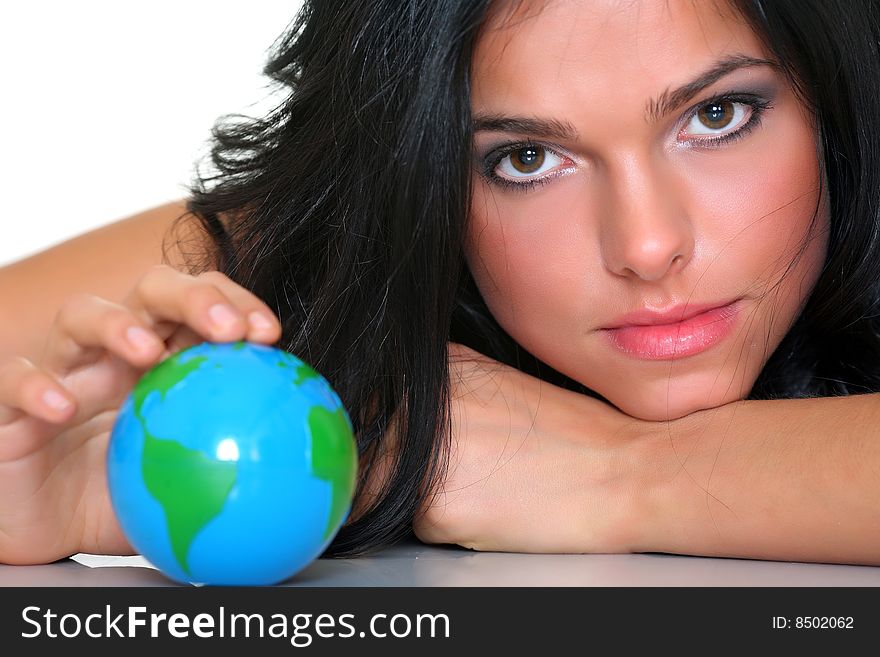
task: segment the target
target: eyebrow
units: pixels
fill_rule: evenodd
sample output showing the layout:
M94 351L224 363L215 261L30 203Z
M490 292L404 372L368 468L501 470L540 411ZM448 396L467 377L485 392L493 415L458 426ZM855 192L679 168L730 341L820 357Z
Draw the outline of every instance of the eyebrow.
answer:
M498 115L476 115L473 121L473 132L484 131L522 133L537 135L546 138L575 141L578 137L575 129L569 122L550 119L545 119L521 117L510 117Z
M656 123L660 118L677 109L701 91L725 76L736 70L758 66L770 66L778 69L778 64L770 60L741 55L731 55L723 58L691 81L673 90L667 89L655 99L650 99L645 105L645 118L648 123ZM579 135L570 122L557 120L523 117L513 117L493 114L473 116L473 132L484 131L509 132L531 134L547 138L576 141Z
M679 87L673 91L667 89L656 99L651 99L646 105L645 111L646 119L649 123L655 123L662 117L678 108L704 89L735 70L759 66L770 66L774 68L779 68L777 64L771 60L756 58L744 55L730 55L718 61L710 68L691 81Z

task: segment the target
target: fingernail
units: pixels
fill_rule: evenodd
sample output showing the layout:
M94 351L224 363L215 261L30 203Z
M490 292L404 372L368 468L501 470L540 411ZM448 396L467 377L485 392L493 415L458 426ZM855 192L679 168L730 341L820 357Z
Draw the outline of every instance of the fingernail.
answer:
M248 318L251 325L258 330L269 330L273 328L273 322L268 319L264 314L254 311L249 314Z
M71 406L71 402L59 393L52 389L48 389L43 393L42 398L47 405L52 408L59 411L63 411Z
M221 304L216 304L209 309L209 315L213 323L222 330L226 329L235 324L237 320L237 316L228 306Z
M153 349L157 343L156 339L149 333L145 330L136 326L131 326L126 331L126 338L135 348L142 352L147 352Z

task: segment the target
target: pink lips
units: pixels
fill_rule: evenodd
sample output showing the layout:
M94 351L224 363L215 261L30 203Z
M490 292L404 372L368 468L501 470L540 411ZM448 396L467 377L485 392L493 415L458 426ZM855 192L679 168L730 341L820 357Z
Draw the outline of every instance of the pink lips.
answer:
M672 360L697 354L720 342L730 333L739 310L740 302L736 300L725 305L708 308L689 308L687 313L683 312L684 308L677 308L663 315L642 311L625 316L618 326L602 329L603 333L607 334L612 345L627 355L647 360Z

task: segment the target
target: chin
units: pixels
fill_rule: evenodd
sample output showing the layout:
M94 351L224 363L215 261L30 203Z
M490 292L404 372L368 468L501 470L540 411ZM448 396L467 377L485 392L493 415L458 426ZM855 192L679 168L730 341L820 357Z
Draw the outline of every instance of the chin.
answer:
M680 371L678 375L657 376L652 379L634 372L611 381L606 379L603 386L586 386L596 392L622 412L636 419L655 422L675 420L700 411L716 408L746 399L759 374L757 363L752 367L741 363L739 368L734 367L726 370L719 366L708 366L694 369L689 372Z
M684 395L671 392L668 401L665 392L661 395L646 393L643 397L637 393L631 392L621 399L606 397L620 411L634 418L646 421L660 422L678 419L699 411L706 410L744 399L744 396L738 396L729 394L716 400L712 399L706 399L705 395Z

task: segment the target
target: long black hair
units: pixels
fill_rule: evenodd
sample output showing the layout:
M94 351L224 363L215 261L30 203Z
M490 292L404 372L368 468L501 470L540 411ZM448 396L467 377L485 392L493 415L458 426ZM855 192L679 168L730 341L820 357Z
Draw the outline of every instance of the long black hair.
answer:
M276 108L265 117L227 116L214 125L209 171L196 174L187 208L209 236L207 251L190 253L190 271L218 269L265 300L283 321L282 347L309 362L337 390L352 419L362 460L357 497L386 450L386 436L395 435L394 459L381 493L339 531L325 556L356 556L396 542L410 534L412 518L445 471L450 430L447 342L456 341L559 386L596 396L592 391L543 364L518 346L494 321L464 263L462 244L470 198L471 137L469 73L475 41L493 3L489 0L309 0L276 44L264 71L284 94ZM782 66L817 122L825 164L831 214L828 256L820 278L797 321L767 363L750 393L751 399L840 395L880 390L880 338L875 317L880 279L880 103L880 21L874 0L737 0L734 4Z

